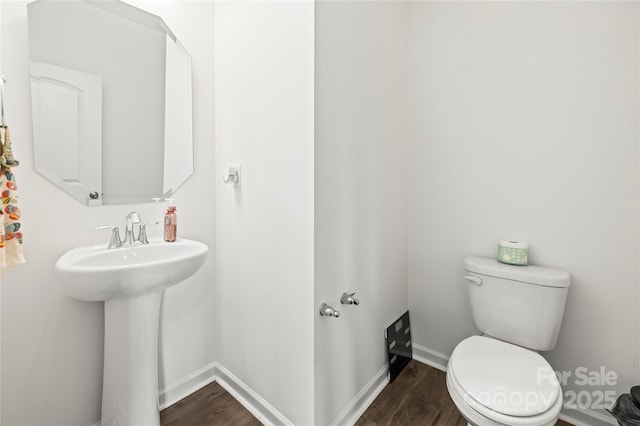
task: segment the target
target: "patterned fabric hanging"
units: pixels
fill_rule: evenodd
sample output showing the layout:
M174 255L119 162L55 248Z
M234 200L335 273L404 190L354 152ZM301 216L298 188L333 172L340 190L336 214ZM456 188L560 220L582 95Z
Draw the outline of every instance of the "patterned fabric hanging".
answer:
M17 187L14 174L9 170L4 170L0 172L0 193L2 210L0 212L0 253L0 270L4 270L17 265L25 263L23 248L23 237L20 219L21 216L18 204L18 198Z
M21 216L18 200L19 200L16 181L13 173L10 168L19 164L13 157L8 127L3 124L0 128L0 249L0 272L11 267L25 263L23 248L23 243L22 224L20 220Z

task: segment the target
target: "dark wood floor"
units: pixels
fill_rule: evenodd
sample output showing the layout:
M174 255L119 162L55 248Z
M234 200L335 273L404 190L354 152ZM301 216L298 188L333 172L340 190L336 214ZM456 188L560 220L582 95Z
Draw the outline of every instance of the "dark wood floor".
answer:
M262 425L258 420L216 382L214 382L201 389L160 412L161 426L185 426L236 425Z
M412 360L394 382L385 388L361 417L355 426L390 426L394 425L437 426L466 426L467 422L458 411L450 397L446 387L446 373L416 361ZM566 422L558 421L555 426L572 426Z
M415 425L466 426L467 422L459 413L449 396L446 386L446 374L438 370L413 360L405 368L392 384L388 385L384 389L362 416L355 425L360 426L395 425Z
M446 389L446 373L412 360L399 377L384 389L358 421L355 426L390 426L394 425L419 426L466 426L466 422L456 409ZM214 382L161 412L161 426L199 426L222 425L260 425L259 421L218 384ZM571 426L568 422L558 421L555 426Z

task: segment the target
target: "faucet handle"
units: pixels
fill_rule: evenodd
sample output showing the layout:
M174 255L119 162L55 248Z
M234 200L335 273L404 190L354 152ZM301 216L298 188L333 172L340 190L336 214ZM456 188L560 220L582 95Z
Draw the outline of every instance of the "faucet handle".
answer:
M140 224L139 227L139 232L137 237L135 241L139 241L143 244L149 244L149 243L146 232L146 226L149 225L156 225L160 223L157 221L148 221L150 222L145 222Z
M122 242L119 234L119 230L118 226L112 225L104 225L100 226L96 226L95 229L97 230L108 229L112 229L111 239L107 248L110 249L120 247L122 246Z

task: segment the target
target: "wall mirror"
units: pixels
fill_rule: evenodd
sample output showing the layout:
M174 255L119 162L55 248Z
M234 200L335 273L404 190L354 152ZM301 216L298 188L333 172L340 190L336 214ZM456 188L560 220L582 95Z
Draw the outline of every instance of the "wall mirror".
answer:
M161 18L118 0L78 1L39 0L28 4L29 45L35 169L42 175L82 203L88 205L116 204L148 202L154 197L168 197L193 173L192 93L191 58Z

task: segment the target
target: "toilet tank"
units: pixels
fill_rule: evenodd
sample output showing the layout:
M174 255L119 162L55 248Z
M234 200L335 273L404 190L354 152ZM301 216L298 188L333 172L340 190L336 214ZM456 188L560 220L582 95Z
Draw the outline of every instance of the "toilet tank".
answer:
M471 257L465 259L465 279L468 287L473 318L477 328L486 335L534 350L545 351L553 349L556 343L563 317L570 280L570 275L566 271L536 266L519 266L503 264L494 259Z

